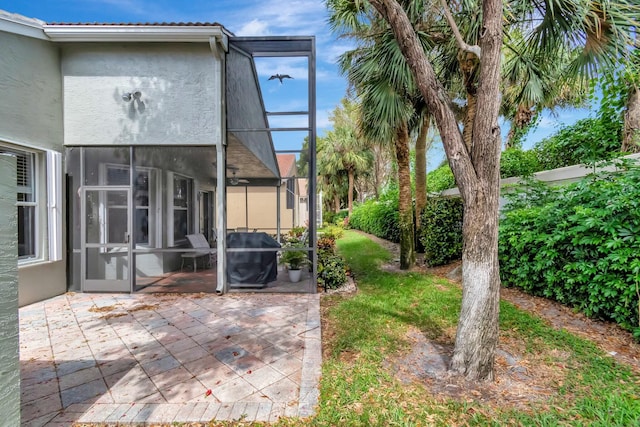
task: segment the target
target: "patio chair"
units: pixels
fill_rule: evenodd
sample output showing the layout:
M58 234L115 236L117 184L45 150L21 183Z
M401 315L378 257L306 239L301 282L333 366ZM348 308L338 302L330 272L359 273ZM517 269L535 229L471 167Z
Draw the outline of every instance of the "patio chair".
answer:
M215 253L215 249L211 248L208 241L202 233L185 235L192 248L197 249L199 251L191 252L186 252L181 254L182 259L181 272L184 268L185 260L190 259L193 266L193 271L197 273L197 259L205 258L207 267L209 267L213 264L214 260L213 254Z

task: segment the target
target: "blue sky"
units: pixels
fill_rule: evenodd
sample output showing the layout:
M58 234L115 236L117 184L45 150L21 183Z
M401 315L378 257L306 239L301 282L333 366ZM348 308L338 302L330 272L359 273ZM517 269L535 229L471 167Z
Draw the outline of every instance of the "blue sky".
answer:
M327 23L327 11L322 0L153 0L0 0L0 9L49 22L75 23L80 22L120 23L157 22L218 22L238 36L314 35L316 39L317 93L317 123L319 136L330 128L329 115L344 96L347 84L335 65L336 58L349 47L348 42L338 39L330 33ZM298 60L274 60L256 61L267 110L274 111L306 110L306 72L306 64ZM524 147L529 148L534 142L554 132L560 123L570 124L587 115L585 110L560 110L557 117L545 113L535 133L530 136ZM295 148L289 141L302 139L305 133L274 136L277 149L290 149ZM290 74L294 79L281 84L276 81L267 81L268 77L276 72ZM430 168L440 162L443 156L441 148L435 147L431 154ZM298 128L294 118L289 118L289 124ZM502 128L502 136L506 135L508 129Z

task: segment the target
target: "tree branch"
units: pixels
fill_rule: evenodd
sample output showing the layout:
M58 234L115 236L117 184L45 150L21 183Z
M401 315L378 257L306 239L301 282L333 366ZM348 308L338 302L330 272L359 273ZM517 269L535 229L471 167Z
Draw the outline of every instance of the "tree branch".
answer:
M444 10L445 15L448 22L454 34L454 36L458 45L461 50L474 54L479 60L481 57L481 48L477 45L470 45L466 43L463 39L455 21L450 11L446 0L441 0L441 4Z

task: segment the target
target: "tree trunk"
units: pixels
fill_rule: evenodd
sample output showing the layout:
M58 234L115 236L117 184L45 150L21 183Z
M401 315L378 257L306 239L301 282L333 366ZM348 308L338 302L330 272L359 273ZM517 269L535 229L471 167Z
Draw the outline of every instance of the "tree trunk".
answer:
M401 127L397 129L396 137L394 141L398 170L399 196L399 215L400 237L400 268L404 270L409 269L415 264L415 250L413 212L411 188L410 160L409 149L409 136L406 122Z
M529 107L524 104L519 104L516 111L515 116L512 121L505 145L505 149L515 148L515 140L518 134L520 134L526 127L530 125L534 117L534 112L532 111L532 107Z
M624 119L624 130L623 141L621 151L635 153L640 152L640 88L633 87L628 99Z
M349 169L348 172L348 213L350 217L352 213L353 204L354 184L354 173L353 169Z
M338 213L340 210L340 199L339 195L335 195L334 198L334 209L335 213Z
M473 54L469 52L461 52L458 56L458 60L463 77L467 99L464 119L463 138L468 151L471 151L473 140L473 123L475 119L477 108L477 72L479 63L477 57Z
M497 252L500 140L500 130L497 122L499 105L500 57L502 42L502 0L483 0L483 30L480 42L481 54L480 73L477 100L478 109L473 124L473 143L470 151L465 144L447 94L441 83L437 81L435 73L404 11L396 0L370 0L370 2L389 23L392 29L430 112L436 121L450 165L463 199L465 216L463 224L463 298L451 368L453 372L465 375L470 380L493 379L494 358L498 337L499 291L500 287Z
M463 234L462 273L463 291L462 304L456 336L454 352L450 368L454 372L476 380L494 380L494 356L498 340L498 327L500 284L497 248L498 242L498 216L491 213L495 204L497 211L497 198L481 192L471 201L465 200L463 222Z
M420 229L421 215L422 211L426 203L426 176L427 170L426 154L428 149L427 144L428 131L430 126L430 117L425 113L420 129L419 134L416 141L415 182L416 193L415 197L416 203L416 221L416 229Z

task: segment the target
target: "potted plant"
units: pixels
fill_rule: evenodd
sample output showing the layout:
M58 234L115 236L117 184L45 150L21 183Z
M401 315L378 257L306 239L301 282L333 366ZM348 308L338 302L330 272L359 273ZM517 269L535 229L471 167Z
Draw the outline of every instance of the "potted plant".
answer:
M286 265L291 283L292 282L299 282L301 275L301 268L308 265L309 261L306 250L286 250L281 253L280 263ZM303 249L302 244L291 244L284 247L286 248L298 248Z

